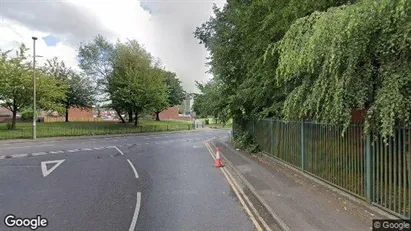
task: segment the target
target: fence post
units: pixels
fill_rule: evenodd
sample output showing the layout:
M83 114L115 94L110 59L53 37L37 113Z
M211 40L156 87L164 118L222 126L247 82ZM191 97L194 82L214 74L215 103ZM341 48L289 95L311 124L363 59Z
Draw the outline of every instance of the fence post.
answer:
M270 155L273 155L273 118L271 118L270 121Z
M303 172L305 168L305 161L304 144L304 121L302 118L301 123L301 168Z
M370 134L368 134L366 135L365 146L365 165L366 175L365 179L366 193L366 198L368 202L372 202L373 200L372 189L373 191L372 172L372 167L373 165L371 155L371 139Z
M256 122L254 118L254 116L252 120L253 128L253 135L255 139L255 128Z

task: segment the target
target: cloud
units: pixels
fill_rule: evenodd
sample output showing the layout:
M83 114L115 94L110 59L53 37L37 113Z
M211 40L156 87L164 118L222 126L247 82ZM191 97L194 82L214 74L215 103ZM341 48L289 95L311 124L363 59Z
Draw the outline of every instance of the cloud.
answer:
M131 0L82 0L70 1L48 0L26 0L22 1L6 0L0 1L0 49L6 49L17 48L23 41L31 50L32 46L31 36L42 38L51 35L58 38L59 42L54 46L47 46L46 42L42 39L37 40L36 49L39 55L44 56L39 62L52 57L57 56L74 68L78 68L76 56L78 43L91 40L96 34L101 34L112 41L119 39L123 41L127 39L137 39L154 56L160 58L168 70L175 71L183 83L183 87L188 91L196 91L194 80L203 81L211 78L210 74L204 74L208 69L205 65L208 54L204 48L193 36L194 30L209 18L212 12L212 4L215 2L222 7L225 1L203 1L189 0L180 1L172 0L139 1Z

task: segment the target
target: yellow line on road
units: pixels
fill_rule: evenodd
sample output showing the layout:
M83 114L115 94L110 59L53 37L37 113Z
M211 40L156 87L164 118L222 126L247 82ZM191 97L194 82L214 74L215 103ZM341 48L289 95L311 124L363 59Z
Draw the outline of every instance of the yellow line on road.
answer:
M234 183L233 184L234 179L230 179L225 169L221 168L220 169L224 175L235 193L240 201L240 202L246 211L258 231L262 231L263 230L262 228L255 218L254 213L253 215L249 208L240 195L240 193ZM214 153L212 150L208 143L209 142L205 142L205 145L213 159L214 161L215 159Z

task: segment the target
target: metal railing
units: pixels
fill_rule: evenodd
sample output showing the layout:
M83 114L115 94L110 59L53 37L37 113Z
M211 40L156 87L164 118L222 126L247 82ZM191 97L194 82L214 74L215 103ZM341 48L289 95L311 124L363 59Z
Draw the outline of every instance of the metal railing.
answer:
M102 135L125 134L152 132L187 130L196 129L190 124L174 124L152 125L140 125L136 127L125 124L124 125L116 123L67 123L67 126L55 123L41 123L37 128L37 137L51 137L74 136L85 136ZM5 139L22 139L31 138L31 128L26 125L18 125L16 130L0 130L0 140Z
M390 138L388 142L384 142L383 138L379 136L373 139L370 135L364 135L363 126L354 124L349 127L346 132L342 133L342 127L305 121L291 122L286 123L282 121L270 119L265 119L252 122L245 127L251 133L262 151L326 182L384 209L401 218L409 219L411 204L411 128L397 128L394 137ZM233 135L238 127L233 125Z

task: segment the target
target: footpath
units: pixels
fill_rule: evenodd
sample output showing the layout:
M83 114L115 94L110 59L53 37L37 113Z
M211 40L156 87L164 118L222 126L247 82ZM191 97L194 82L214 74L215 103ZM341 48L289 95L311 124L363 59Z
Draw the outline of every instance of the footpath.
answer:
M275 219L283 231L286 230L312 230L337 231L372 230L372 219L396 219L395 217L365 202L324 183L316 179L289 167L275 159L264 154L250 154L233 148L228 138L219 138L211 141L212 146L219 148L224 163L236 171L247 186Z

